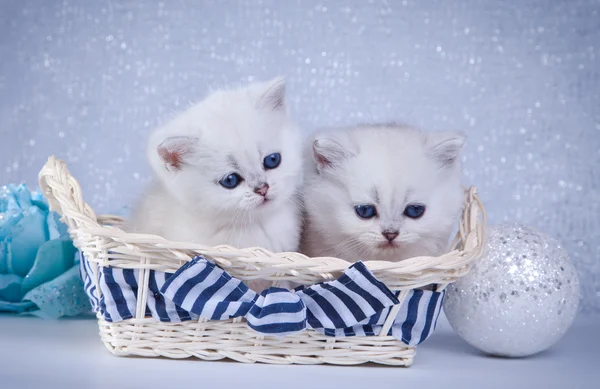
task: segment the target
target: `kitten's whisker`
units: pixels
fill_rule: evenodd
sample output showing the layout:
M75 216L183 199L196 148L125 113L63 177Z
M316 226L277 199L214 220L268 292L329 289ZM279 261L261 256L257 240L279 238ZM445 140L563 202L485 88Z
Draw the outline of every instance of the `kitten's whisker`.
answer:
M420 238L420 235L415 233L404 233L406 234L402 234L396 238L398 242L413 242Z
M344 248L348 248L344 246L347 246L352 243L349 239L344 239L343 241L328 248L327 251L331 251L333 256L336 256L340 254L343 247Z
M332 255L337 256L342 255L344 251L351 251L359 249L364 249L364 244L355 236L350 236L342 241L342 242L330 248L334 254Z
M296 204L297 209L306 211L308 210L306 205L305 202L300 199L296 198L292 198L290 199L295 206Z

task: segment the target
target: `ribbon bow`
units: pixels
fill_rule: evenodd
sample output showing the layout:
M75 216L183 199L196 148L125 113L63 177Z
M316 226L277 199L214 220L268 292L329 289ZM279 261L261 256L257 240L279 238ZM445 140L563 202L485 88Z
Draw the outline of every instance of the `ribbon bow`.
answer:
M281 336L312 328L328 334L363 324L374 324L385 309L400 303L395 295L382 282L378 281L362 262L357 262L348 268L339 279L318 284L302 289L291 291L281 288L271 287L259 294L250 289L241 281L202 257L196 256L165 281L159 292L186 311L211 320L223 320L238 317L245 317L250 328L262 333Z

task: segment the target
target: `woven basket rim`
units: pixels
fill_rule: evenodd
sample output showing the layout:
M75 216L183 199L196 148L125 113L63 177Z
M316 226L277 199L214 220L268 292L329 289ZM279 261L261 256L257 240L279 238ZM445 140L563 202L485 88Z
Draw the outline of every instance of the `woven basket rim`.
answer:
M299 252L284 252L274 253L261 247L237 248L228 245L210 246L186 242L171 241L156 235L125 232L117 226L124 221L120 217L112 215L96 215L92 207L83 200L80 184L69 171L65 162L51 155L39 174L40 187L47 198L51 209L61 215L61 220L66 223L76 246L92 261L99 265L120 268L151 269L172 272L196 255L202 255L215 262L233 275L242 279L292 280L304 284L309 284L335 278L352 263L342 259L331 257L309 257ZM396 262L380 261L365 261L366 267L391 288L415 288L431 284L439 284L442 288L468 272L470 265L482 254L485 238L486 213L474 186L465 191L464 207L456 237L452 246L456 249L437 257L425 256L415 257Z

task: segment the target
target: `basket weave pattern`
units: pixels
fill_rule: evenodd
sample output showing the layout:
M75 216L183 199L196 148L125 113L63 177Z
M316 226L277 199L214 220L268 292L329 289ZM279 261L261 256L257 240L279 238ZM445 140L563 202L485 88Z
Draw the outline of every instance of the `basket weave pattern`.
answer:
M115 323L108 322L98 315L101 339L109 350L116 355L161 356L172 358L195 357L206 360L217 360L227 358L242 362L317 364L323 363L347 365L371 362L390 365L407 366L412 363L416 349L386 335L409 290L437 283L439 291L467 273L472 262L480 256L484 245L485 212L474 187L466 191L465 205L457 235L452 245L453 250L438 257L417 257L398 262L370 261L365 263L374 276L393 290L401 290L400 303L391 309L379 336L328 337L311 330L280 338L264 336L248 328L241 318L223 321L209 321L202 319L177 323L160 322L145 316L150 270L174 273L177 269L196 255L202 255L222 268L233 276L243 280L262 279L273 281L291 281L307 286L339 277L349 265L347 261L331 257L311 258L296 252L274 253L259 247L240 249L225 245L213 247L190 243L170 241L155 235L127 233L118 227L124 221L113 215L97 216L94 211L83 199L79 183L69 172L64 162L52 156L40 172L40 185L52 209L62 215L76 246L82 251L94 270L94 282L98 283L98 267L109 267L125 269L139 269L140 287L138 292L135 318Z

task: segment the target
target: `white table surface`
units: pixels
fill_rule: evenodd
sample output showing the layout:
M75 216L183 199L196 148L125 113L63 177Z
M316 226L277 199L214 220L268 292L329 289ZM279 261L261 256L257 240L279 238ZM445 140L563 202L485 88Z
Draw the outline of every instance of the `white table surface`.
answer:
M48 321L31 317L0 316L0 389L27 388L176 388L281 388L366 388L371 389L394 388L444 388L578 388L595 389L600 387L600 316L579 316L571 329L559 343L549 350L536 356L522 359L505 359L484 356L468 345L452 332L445 318L441 317L436 333L419 348L413 366L409 368L382 367L374 365L349 367L248 364L229 362L206 362L195 359L173 360L158 358L130 358L115 357L107 351L99 339L95 319L83 319Z

